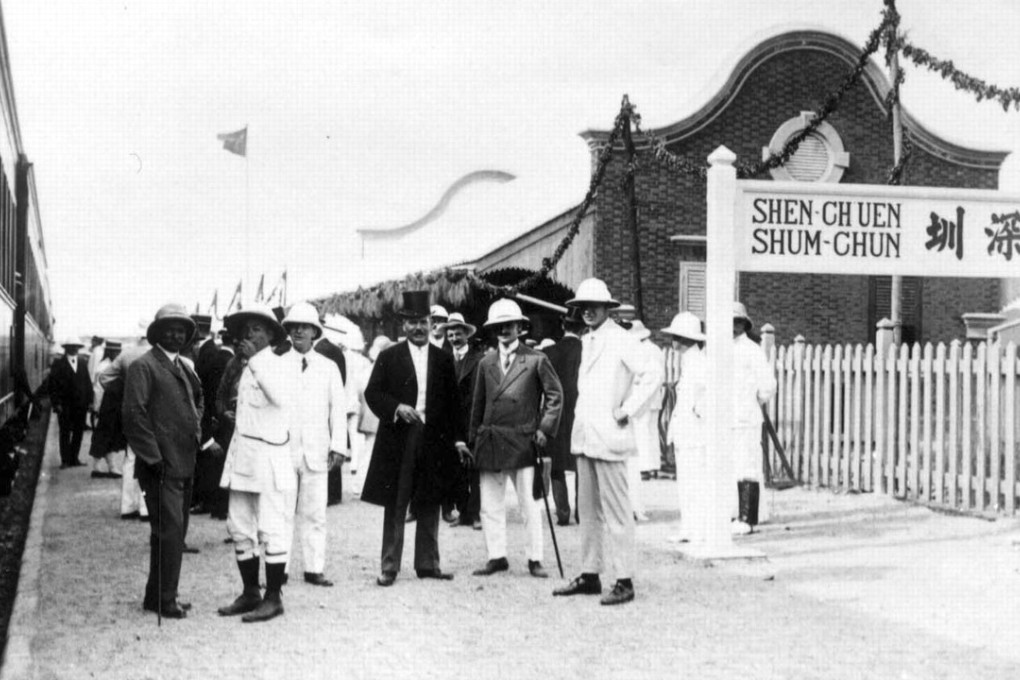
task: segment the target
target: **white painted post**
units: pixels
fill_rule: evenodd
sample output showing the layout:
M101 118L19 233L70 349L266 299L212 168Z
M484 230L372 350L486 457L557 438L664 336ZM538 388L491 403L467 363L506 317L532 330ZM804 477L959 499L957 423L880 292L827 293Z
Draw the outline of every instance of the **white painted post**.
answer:
M704 468L710 477L704 493L709 518L704 540L687 544L679 550L694 559L713 559L737 557L760 556L761 552L740 548L733 543L730 531L730 512L736 492L732 467L732 387L735 377L732 373L733 349L732 322L735 273L734 231L736 192L735 153L720 145L708 158L710 165L707 180L707 216L706 235L709 246L706 253L706 351L708 384L714 387L709 391L706 427L709 445L704 448Z

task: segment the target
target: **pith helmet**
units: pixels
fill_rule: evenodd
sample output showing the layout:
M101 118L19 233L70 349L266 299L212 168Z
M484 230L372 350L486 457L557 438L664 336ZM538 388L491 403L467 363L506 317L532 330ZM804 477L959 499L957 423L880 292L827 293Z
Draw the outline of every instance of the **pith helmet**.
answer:
M651 332L640 319L636 319L631 322L631 327L629 330L630 334L637 338L639 340L643 340L648 338L651 336Z
M512 300L506 299L500 299L491 304L488 311L488 317L483 326L487 328L491 326L514 322L528 323L529 321L527 317L523 315L518 304Z
M469 338L476 334L477 327L466 322L462 314L458 312L454 312L449 317L448 321L441 326L444 333L451 328L464 328L466 333Z
M181 322L186 326L188 335L184 345L190 344L196 330L196 324L187 311L184 305L177 303L168 303L157 311L154 319L148 326L146 333L146 338L151 345L156 345L163 331L165 325L172 322Z
M69 336L62 341L61 346L65 348L71 346L84 347L84 343L82 343L78 337L74 336Z
M696 341L704 341L705 337L701 330L701 322L694 314L685 311L678 314L673 318L669 327L661 329L663 333Z
M306 324L312 326L316 329L314 339L321 337L324 331L319 319L319 314L316 308L311 304L307 302L299 302L292 306L282 322L285 329L289 330L288 324Z
M589 278L581 282L578 287L574 297L566 302L567 305L578 305L595 304L606 305L610 307L618 307L620 302L612 298L607 286L601 279L593 278Z
M230 315L224 320L224 324L231 336L237 339L243 339L243 327L245 322L251 319L257 319L265 323L273 335L272 343L277 343L284 339L287 334L284 328L278 321L273 311L268 306L255 304Z
M432 305L430 309L430 315L433 321L441 320L444 321L448 319L450 315L444 307L440 305Z

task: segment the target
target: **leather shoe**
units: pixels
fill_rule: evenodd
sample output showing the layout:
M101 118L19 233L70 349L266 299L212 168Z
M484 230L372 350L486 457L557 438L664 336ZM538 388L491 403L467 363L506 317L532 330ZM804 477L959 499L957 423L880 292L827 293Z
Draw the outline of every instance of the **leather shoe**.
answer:
M285 613L282 603L278 595L275 597L269 597L262 599L261 603L252 611L242 616L242 622L246 623L267 621Z
M485 566L474 571L472 575L479 576L487 576L499 572L509 570L508 560L504 557L491 559L489 559Z
M262 598L257 588L253 590L244 592L239 596L229 605L221 607L217 610L220 616L233 616L241 614L245 614L254 610L261 604Z
M557 526L569 526L570 522L569 518L565 519L561 519L557 520Z
M163 603L159 608L162 617L170 619L183 619L187 617L187 609L180 603L176 601ZM145 606L143 603L143 607L146 611L157 612L157 606Z
M590 577L579 576L573 580L566 586L557 589L553 591L553 596L569 596L581 594L589 595L600 594L602 590L600 579L596 576L594 578Z
M416 572L418 579L425 579L450 580L454 578L453 574L443 572L438 569L418 569Z
M442 520L448 524L452 524L456 522L459 517L452 512L442 512Z
M601 605L615 605L625 603L634 600L635 596L634 590L632 586L627 586L618 581L614 586L611 592L599 600Z
M529 572L532 577L541 578L548 578L548 574L539 561L528 560L528 566Z
M139 519L139 514L137 510L132 512L126 513L121 514L121 519L124 520Z
M396 573L387 571L388 572L384 572L378 577L376 582L378 586L387 587L392 586L394 582L396 577Z
M196 547L189 546L186 543L182 549L182 553L196 554L200 553L200 549Z
M316 586L331 587L335 584L326 578L322 573L318 573L304 572L304 578L305 582Z
M143 602L143 610L153 612L157 612L157 605L154 603L147 600ZM176 605L186 612L192 610L192 603L187 602L176 601ZM163 606L164 612L165 612L169 604Z

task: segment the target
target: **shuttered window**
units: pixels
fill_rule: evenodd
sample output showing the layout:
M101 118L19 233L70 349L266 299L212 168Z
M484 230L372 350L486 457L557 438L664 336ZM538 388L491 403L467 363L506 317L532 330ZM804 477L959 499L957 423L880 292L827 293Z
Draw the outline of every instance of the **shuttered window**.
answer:
M704 322L706 316L705 312L706 294L705 284L706 278L706 262L680 262L680 279L679 310L691 312Z
M902 297L901 301L902 323L901 340L907 344L920 341L922 329L922 277L902 277ZM869 318L869 331L872 342L875 338L876 324L883 318L891 319L891 276L873 276L870 281Z

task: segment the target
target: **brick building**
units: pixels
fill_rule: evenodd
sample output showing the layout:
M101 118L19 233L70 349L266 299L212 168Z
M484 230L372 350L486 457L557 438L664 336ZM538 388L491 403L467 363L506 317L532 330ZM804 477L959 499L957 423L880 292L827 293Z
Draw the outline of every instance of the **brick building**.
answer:
M721 144L733 150L743 162L762 158L764 146L779 150L787 138L806 124L802 113L820 109L826 94L835 91L862 54L860 48L835 35L806 29L772 36L746 53L712 99L690 117L655 131L670 151L701 163ZM674 173L658 163L638 137L640 163L636 178L641 279L646 324L653 328L665 326L680 307L703 316L706 201L705 179ZM773 323L779 343L788 343L799 333L812 342L865 342L873 340L876 321L890 314L890 277L741 273L737 291L757 323ZM772 173L774 179L885 184L893 163L892 121L885 103L890 81L872 59L859 83L848 92L835 113L805 142L787 166ZM596 202L572 248L584 253L583 263L574 256L553 275L572 289L585 275L603 277L617 298L633 303L636 281L627 201L623 187L623 148L610 164ZM962 314L998 311L1009 298L1006 282L990 279L905 278L902 307L904 341L947 341L965 336ZM913 148L902 184L997 189L1000 166L1008 153L964 148L936 136L904 111L902 124ZM575 213L570 210L473 262L479 272L497 266L532 267L553 249ZM580 135L591 147L593 161L609 132L589 130Z

